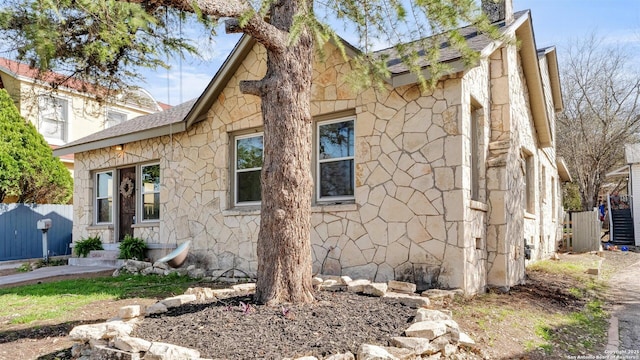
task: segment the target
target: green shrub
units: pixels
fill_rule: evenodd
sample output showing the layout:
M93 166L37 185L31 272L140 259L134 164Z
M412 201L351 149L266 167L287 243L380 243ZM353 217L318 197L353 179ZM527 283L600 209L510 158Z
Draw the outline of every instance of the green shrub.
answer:
M29 262L21 264L17 269L16 268L17 272L29 272L33 270L33 269L30 262Z
M99 236L91 237L81 240L75 243L74 250L76 254L80 257L85 257L93 250L103 250L102 243Z
M147 247L146 243L142 239L134 237L130 235L125 235L125 238L121 242L119 247L120 251L119 258L122 259L129 259L144 260Z

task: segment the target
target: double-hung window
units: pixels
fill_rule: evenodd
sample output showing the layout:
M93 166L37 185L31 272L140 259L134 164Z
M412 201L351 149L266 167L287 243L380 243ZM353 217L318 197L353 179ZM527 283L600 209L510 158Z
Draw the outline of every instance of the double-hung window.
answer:
M317 124L317 169L316 167L317 200L321 202L328 201L333 201L352 200L354 197L355 181L354 170L354 145L355 141L354 122L354 118L344 118L342 119L319 122Z
M262 133L239 136L235 137L235 163L234 167L235 191L235 205L257 205L261 200L261 189L260 180L263 161L263 137Z
M44 137L55 142L64 143L67 139L68 109L68 100L50 96L42 96L39 100L39 104L40 120L39 129Z
M159 164L153 164L151 165L145 165L141 166L141 199L142 221L155 220L160 220L160 168Z
M95 206L96 212L96 224L107 223L112 223L113 211L113 188L114 186L113 171L109 171L105 172L96 173L96 202Z

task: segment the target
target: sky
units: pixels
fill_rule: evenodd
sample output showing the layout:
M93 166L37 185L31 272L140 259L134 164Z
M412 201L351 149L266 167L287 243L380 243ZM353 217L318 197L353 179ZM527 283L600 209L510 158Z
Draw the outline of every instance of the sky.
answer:
M640 0L513 0L515 11L530 9L532 18L537 47L557 46L561 62L563 52L571 42L584 38L594 33L607 43L624 45L631 54L640 59ZM239 35L225 35L223 30L218 32L214 44L199 44L201 48L208 49L202 53L203 59L187 59L170 61L173 67L169 70L160 69L144 73L148 83L140 85L151 93L156 100L173 105L179 104L199 96L213 77L239 38Z

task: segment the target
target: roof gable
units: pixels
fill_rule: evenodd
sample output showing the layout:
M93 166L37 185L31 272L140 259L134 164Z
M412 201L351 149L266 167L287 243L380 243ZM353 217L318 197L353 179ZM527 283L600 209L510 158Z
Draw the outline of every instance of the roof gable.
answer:
M165 112L172 112L169 114L159 113L143 116L75 141L56 150L58 155L94 149L169 134L168 125L173 133L186 130L196 123L205 119L208 112L257 42L247 35L243 35L210 82L199 98L177 106ZM514 13L514 21L508 25L503 21L496 24L506 34L512 33L522 42L520 50L530 98L535 127L542 147L551 146L552 138L549 116L546 111L541 76L529 10ZM389 56L391 78L387 81L393 87L416 83L417 79L399 59L394 49L385 49L376 53ZM482 57L486 57L503 44L477 31L475 27L470 26L460 29L473 50L479 51ZM454 73L465 70L460 53L442 42L440 61L448 63ZM359 51L347 42L342 40L348 56L355 56ZM425 61L422 65L425 78L430 78L429 64ZM551 81L558 81L557 77Z

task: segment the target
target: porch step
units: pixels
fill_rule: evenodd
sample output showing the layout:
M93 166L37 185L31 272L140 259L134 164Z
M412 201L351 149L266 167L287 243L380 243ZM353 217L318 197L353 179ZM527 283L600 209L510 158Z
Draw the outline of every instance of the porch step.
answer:
M119 253L119 244L102 244L104 250L91 250L87 257L73 257L69 259L68 264L71 266L99 266L116 268L120 268L124 264L124 260L118 259Z
M119 254L119 250L92 250L87 257L92 258L98 258L108 260L114 260L118 259Z
M115 269L122 267L124 263L124 259L114 259L92 258L91 257L81 258L73 257L68 259L68 265L73 266L96 266L111 267Z
M104 251L119 251L119 249L120 243L103 243L102 246Z

